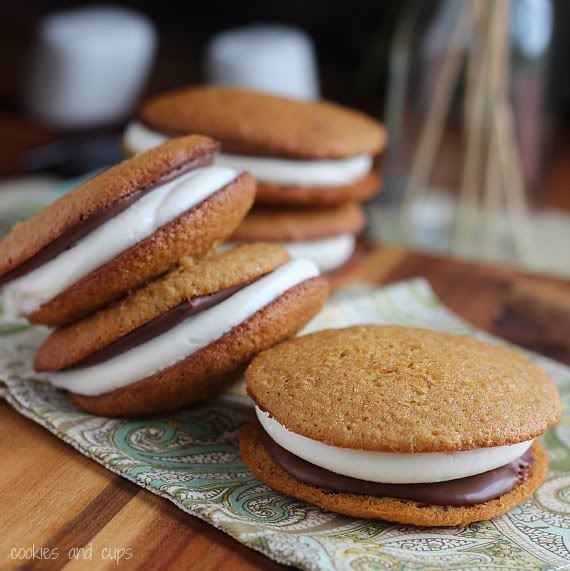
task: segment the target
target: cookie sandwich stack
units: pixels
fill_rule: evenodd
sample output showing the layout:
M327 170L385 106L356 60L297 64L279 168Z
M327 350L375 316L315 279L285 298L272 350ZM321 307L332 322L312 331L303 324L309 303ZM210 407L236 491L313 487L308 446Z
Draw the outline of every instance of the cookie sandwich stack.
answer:
M208 137L192 136L173 141L118 165L89 180L26 221L18 224L0 242L0 283L3 287L5 311L8 315L27 317L32 323L56 326L74 321L106 305L147 281L173 267L182 255L202 256L216 243L226 238L245 216L254 200L255 182L252 176L227 167L212 166L219 145Z
M453 526L493 518L529 498L545 477L548 462L546 452L536 439L558 422L562 408L555 384L542 369L512 350L464 337L427 330L392 326L363 326L328 330L290 340L258 355L246 371L247 391L256 403L257 420L241 432L241 452L244 460L259 479L280 492L341 514L426 526Z
M258 184L255 207L230 239L232 243L247 243L261 240L283 244L292 256L313 260L334 285L349 276L355 266L356 252L356 237L365 225L365 216L360 203L380 191L381 182L375 167L375 160L386 144L386 132L381 124L362 114L328 102L305 102L227 87L194 87L164 94L148 101L141 109L138 118L128 126L124 136L124 146L129 154L134 154L162 142L170 137L190 133L204 133L221 141L222 149L216 163L247 170L256 177Z
M123 162L84 183L25 222L18 224L0 242L0 282L3 286L5 313L26 318L33 323L57 327L37 351L34 367L55 385L68 391L73 402L88 412L110 415L147 414L171 410L215 394L257 353L295 334L323 305L329 289L314 263L303 259L291 260L285 249L273 244L253 244L218 254L214 248L239 226L254 201L255 179L241 169L214 164L219 144L206 136L191 136L174 139Z

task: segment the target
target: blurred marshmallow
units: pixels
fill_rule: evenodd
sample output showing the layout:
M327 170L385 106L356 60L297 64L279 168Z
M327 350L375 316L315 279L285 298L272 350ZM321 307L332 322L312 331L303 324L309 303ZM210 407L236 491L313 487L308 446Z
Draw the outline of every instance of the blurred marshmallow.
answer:
M82 128L109 124L127 117L135 104L149 74L156 48L156 35L153 25L145 16L130 10L108 6L92 6L49 15L41 21L31 64L26 94L26 102L30 113L43 121L61 128Z
M318 73L314 47L308 35L299 29L278 25L253 25L223 32L213 37L208 44L206 59L206 72L210 83L238 86L279 95L303 99L317 99L319 95Z

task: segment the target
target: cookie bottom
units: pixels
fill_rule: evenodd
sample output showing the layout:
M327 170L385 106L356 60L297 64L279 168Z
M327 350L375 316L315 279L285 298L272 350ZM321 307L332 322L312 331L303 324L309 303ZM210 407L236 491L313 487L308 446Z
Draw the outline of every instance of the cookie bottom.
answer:
M357 245L357 248L350 258L343 264L337 268L323 274L322 274L328 281L332 291L338 290L359 278L363 269L366 265L367 259L367 255L363 248Z
M382 183L381 178L374 170L367 175L351 184L326 187L322 186L306 186L282 185L265 182L258 182L256 197L257 204L298 207L319 207L339 205L350 202L360 202L370 199L380 191Z
M236 378L236 374L259 352L287 339L299 331L323 306L327 298L329 287L324 277L316 277L303 282L288 290L284 294L218 339L170 367L132 384L98 396L88 396L70 393L70 400L82 409L93 414L108 416L132 416L154 414L178 409L189 404L215 396Z
M257 478L275 490L315 505L323 509L350 516L382 520L428 527L465 525L473 522L485 520L501 515L530 497L545 477L548 464L546 452L540 444L534 443L532 447L535 459L531 475L528 480L496 499L480 504L468 506L450 506L428 505L408 500L333 492L306 484L293 478L274 461L264 447L261 440L261 427L255 422L245 426L240 435L240 447L242 458Z

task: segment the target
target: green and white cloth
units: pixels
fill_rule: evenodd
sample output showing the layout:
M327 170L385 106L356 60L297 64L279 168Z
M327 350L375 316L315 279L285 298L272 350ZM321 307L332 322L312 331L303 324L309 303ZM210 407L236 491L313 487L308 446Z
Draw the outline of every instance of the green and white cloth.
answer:
M242 424L252 417L252 404L239 384L216 401L162 416L131 420L110 419L82 413L72 406L63 394L36 378L32 369L33 350L46 334L44 328L0 321L0 394L16 409L106 468L175 503L179 508L206 521L250 547L282 563L306 569L507 569L525 570L570 568L570 368L529 352L528 356L549 371L557 382L563 399L565 419L543 439L550 457L550 473L533 498L496 520L453 528L422 528L346 517L324 511L274 491L254 478L240 458L237 438ZM454 332L496 342L492 336L474 330L444 307L424 280L413 280L353 297L332 301L305 331L364 323L395 323Z

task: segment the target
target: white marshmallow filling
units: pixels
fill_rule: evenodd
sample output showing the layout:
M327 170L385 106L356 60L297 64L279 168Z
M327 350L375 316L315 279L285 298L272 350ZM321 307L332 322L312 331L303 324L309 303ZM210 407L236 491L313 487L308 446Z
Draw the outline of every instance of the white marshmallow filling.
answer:
M390 484L406 484L443 482L480 474L506 465L522 456L532 446L532 440L511 445L453 452L413 453L393 453L359 450L330 446L290 431L256 405L255 410L260 423L271 439L294 455L315 465L334 473L366 481Z
M3 290L6 315L13 317L29 314L37 310L41 306L87 275L146 238L188 210L197 205L234 180L239 175L238 171L229 167L209 166L192 170L153 189L132 204L125 210L99 226L72 246L36 269L8 283Z
M100 395L129 385L150 376L175 364L220 338L232 329L250 318L259 311L276 300L288 290L306 281L319 275L318 269L312 262L305 260L292 260L240 290L220 303L183 321L160 335L119 355L93 366L45 374L46 378L54 385L77 394L92 396Z
M339 159L297 160L268 157L257 157L224 153L220 153L215 159L215 164L227 166L252 173L258 181L282 185L307 186L337 186L353 184L369 173L373 164L373 157L369 155L360 155ZM127 126L124 136L124 144L131 152L138 153L161 144L171 137L154 131L137 121L133 121Z

